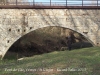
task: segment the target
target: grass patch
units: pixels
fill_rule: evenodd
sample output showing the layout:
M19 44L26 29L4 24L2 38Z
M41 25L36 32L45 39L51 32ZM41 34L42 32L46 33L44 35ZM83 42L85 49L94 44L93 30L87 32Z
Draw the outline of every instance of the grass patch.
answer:
M100 73L100 47L90 47L90 48L74 49L76 50L69 51L65 50L67 51L57 51L53 52L40 55L36 55L32 57L25 57L23 60L19 61L12 59L14 60L5 59L1 61L0 62L0 75L28 75L26 74L31 75L99 75Z

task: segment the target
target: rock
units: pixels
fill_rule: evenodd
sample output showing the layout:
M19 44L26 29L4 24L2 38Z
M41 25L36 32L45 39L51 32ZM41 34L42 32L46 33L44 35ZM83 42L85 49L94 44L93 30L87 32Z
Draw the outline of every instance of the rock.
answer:
M17 59L17 61L20 61L24 59L25 58L21 58Z
M61 47L60 51L61 49L61 51L68 50L68 47Z

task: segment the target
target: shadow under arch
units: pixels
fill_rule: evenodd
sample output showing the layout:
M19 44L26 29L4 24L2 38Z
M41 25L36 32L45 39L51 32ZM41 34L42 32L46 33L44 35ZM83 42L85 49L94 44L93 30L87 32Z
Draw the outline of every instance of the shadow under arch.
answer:
M30 33L34 32L34 31L38 30L49 27L56 27L65 29L69 29L70 28L68 28L61 26L45 26L47 27L43 27L35 29L28 33L24 35L15 41L10 47L7 51L4 56L4 58L9 50L10 48L11 50L11 48L14 44L18 43L18 44L20 47L19 43L22 38L23 40L23 37ZM89 38L88 38L83 34L74 30L71 29L70 30L74 31L82 35L93 45L93 43L90 39L89 41ZM39 46L35 44L37 43L32 43L33 45L42 49L44 50L46 50L41 47L43 46ZM50 42L52 41L48 40L46 41ZM48 53L50 51L45 52ZM13 54L16 55L17 57L17 54ZM18 51L16 50L15 50L16 52ZM41 52L40 54L42 54ZM65 36L66 38L66 35ZM26 47L26 46L25 45L25 47ZM35 48L34 47L34 49L35 49Z

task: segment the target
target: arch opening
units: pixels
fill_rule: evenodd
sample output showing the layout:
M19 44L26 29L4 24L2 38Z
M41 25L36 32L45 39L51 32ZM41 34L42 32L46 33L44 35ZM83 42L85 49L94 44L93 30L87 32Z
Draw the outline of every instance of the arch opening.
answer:
M66 37L70 35L72 36L73 43L72 44L72 50L79 48L90 47L92 47L93 46L90 41L89 41L81 34L70 29L64 28L65 27L53 26L48 26L50 27L45 27L37 29L23 36L19 39L10 47L5 56L4 59L14 59L12 58L17 59L23 57L28 57L36 55L50 52L55 51L67 50Z

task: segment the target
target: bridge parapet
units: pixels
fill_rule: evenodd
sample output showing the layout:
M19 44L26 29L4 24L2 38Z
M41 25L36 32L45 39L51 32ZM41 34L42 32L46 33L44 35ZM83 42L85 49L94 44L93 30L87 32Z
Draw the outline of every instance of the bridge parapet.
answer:
M46 9L51 8L57 8L55 9L59 8L57 9L62 8L60 9L64 8L68 8L66 9L70 8L74 8L72 9L79 8L83 8L88 9L86 8L90 9L88 8L95 8L93 9L98 8L100 8L100 1L98 0L58 0L54 1L56 0L51 0L41 1L41 2L37 0L2 0L4 1L0 1L0 8L4 8L8 9L15 8L13 9L18 8L20 8L25 9L23 8L27 9L26 8L30 9L34 8L35 9L39 8L37 9L42 8L44 9L45 7Z

